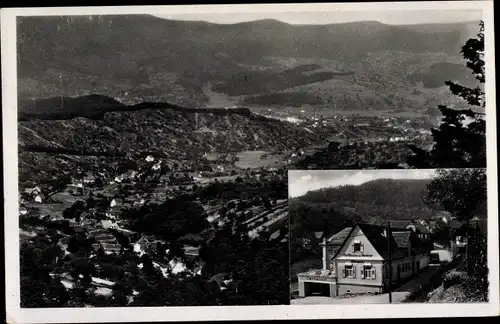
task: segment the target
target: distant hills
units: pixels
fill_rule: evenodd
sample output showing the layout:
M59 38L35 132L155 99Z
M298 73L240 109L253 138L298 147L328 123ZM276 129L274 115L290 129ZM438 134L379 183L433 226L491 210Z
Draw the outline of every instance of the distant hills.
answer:
M302 196L290 200L290 209L289 213L296 235L300 236L306 233L325 226L333 232L342 230L345 226L351 226L358 222L365 222L374 223L381 220L408 219L417 219L431 216L433 212L422 200L427 185L431 180L409 180L378 179L358 185L350 185L311 191Z
M355 207L356 204L363 203L368 203L383 206L385 205L397 207L424 207L425 205L422 200L423 194L425 192L426 186L432 180L424 179L420 180L408 179L400 179L396 180L390 179L379 179L366 182L360 185L348 185L311 191L297 198L300 201L315 202L319 203L324 202L335 202L347 207Z
M101 16L79 16L23 17L18 19L18 70L20 99L27 99L100 94L112 97L129 104L145 101L156 102L169 102L174 105L199 107L256 106L273 106L277 107L311 105L325 109L358 110L406 109L420 111L449 99L449 93L443 91L441 85L449 78L462 82L472 81L460 55L460 46L478 31L476 22L457 24L401 26L392 26L373 21L323 25L292 25L274 20L263 20L227 25L202 22L169 20L147 15L131 15L123 16L105 15Z

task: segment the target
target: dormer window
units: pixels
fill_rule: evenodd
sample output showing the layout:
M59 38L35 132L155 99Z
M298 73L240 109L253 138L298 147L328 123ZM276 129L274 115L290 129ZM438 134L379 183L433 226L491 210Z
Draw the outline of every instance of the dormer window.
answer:
M363 252L363 246L360 241L356 240L353 243L353 252Z

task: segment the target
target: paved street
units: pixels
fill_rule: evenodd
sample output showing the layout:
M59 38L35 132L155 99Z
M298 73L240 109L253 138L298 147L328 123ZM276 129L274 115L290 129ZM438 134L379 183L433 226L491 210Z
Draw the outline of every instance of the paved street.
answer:
M389 298L388 294L383 294L379 295L365 295L347 298L334 298L319 296L314 296L303 298L295 299L291 300L291 305L303 305L326 304L382 304L389 303ZM394 292L392 295L392 303L401 303L406 297L410 293L404 292Z
M412 288L417 287L422 284L423 284L435 273L439 270L440 266L441 265L430 265L428 269L424 270L408 281L403 283L399 287L395 287L392 292L411 292Z

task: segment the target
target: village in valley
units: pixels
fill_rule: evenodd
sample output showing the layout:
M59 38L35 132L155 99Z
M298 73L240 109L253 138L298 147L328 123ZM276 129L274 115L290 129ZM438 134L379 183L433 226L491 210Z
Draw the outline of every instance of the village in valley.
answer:
M250 239L262 239L275 245L286 244L287 203L286 195L279 196L279 192L263 191L252 193L240 192L249 183L260 184L268 182L284 183L285 172L276 168L266 168L242 170L216 159L212 162L213 168L195 172L172 171L177 165L170 164L159 158L147 155L132 168L116 174L101 172L81 172L80 176L68 177L69 183L52 187L45 186L41 183L21 191L19 206L21 246L28 249L39 246L38 240L54 248L56 257L48 260L51 280L57 284L61 283L69 295L76 294L77 287L86 281L85 294L115 300L121 294L117 305L133 305L141 291L129 280L126 289L120 287L126 272L134 273L148 266L162 275L165 279L200 278L224 291L229 289L233 280L230 267L209 275L201 272L209 257L200 256L200 248L209 246L217 232L229 227L233 233L243 229ZM99 306L103 300L86 303L81 297L79 301L88 306Z
M287 23L273 18L225 24L148 15L100 15L32 16L17 17L17 149L18 216L19 222L20 308L204 306L487 301L489 288L486 248L486 124L484 88L484 22L475 20L449 25L389 25L376 20L316 25ZM440 190L442 183L455 184L461 189Z

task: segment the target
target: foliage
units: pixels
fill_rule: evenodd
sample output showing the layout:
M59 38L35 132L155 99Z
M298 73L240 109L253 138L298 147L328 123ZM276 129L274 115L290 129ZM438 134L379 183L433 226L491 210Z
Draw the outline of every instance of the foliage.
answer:
M55 245L53 241L57 236L51 238L37 238L28 243L22 244L20 248L20 264L21 268L20 275L21 307L63 307L69 299L69 295L60 281L53 279L50 275L51 270L57 267L57 263L62 257L62 252L59 247Z
M446 210L455 215L461 220L465 221L471 219L476 211L480 210L486 202L487 195L486 182L486 169L441 169L437 171L437 176L428 184L424 198L424 202L429 205L440 205Z
M133 224L133 229L142 232L156 234L169 240L174 240L182 236L192 232L197 233L207 228L208 224L203 207L198 203L192 200L187 196L178 196L178 197L168 200L161 204L149 204L142 206L139 210L131 209L126 211L122 217L135 220Z
M474 279L473 282L474 293L479 295L481 301L488 301L489 289L489 282L488 275L489 273L487 255L487 241L486 237L478 234L471 237L470 242L469 251L470 257L468 261L471 265L471 272Z
M458 110L439 105L439 109L443 116L438 129L432 129L434 145L429 152L414 145L410 146L414 154L407 159L408 165L419 168L448 167L486 167L486 125L482 113L475 112L471 109L467 110ZM481 85L485 83L484 40L484 22L480 23L480 31L476 38L469 39L462 48L461 53L467 61L467 65ZM449 87L451 93L463 99L471 106L485 108L485 94L482 87L469 88L448 80L445 84Z
M379 141L374 143L370 142L365 143L360 141L342 145L332 145L300 160L296 164L296 169L313 169L317 170L328 169L364 169L368 168L387 169L398 169L403 168L402 163L411 155L411 151L408 147L410 141L389 142L391 141ZM416 141L415 138L412 143Z
M203 270L205 276L211 277L219 273L229 273L236 284L235 290L229 291L225 301L226 305L239 305L288 304L289 267L288 254L288 244L282 243L269 242L266 238L260 238L250 239L247 234L248 230L243 226L238 226L227 224L218 230L211 242L200 250L200 256L206 264Z
M293 235L301 237L319 229L334 233L357 222L368 221L372 219L407 219L411 217L419 218L432 215L432 211L423 203L422 199L428 180L397 180L382 179L374 181L370 181L357 186L349 185L327 188L310 192L289 202L289 212Z

